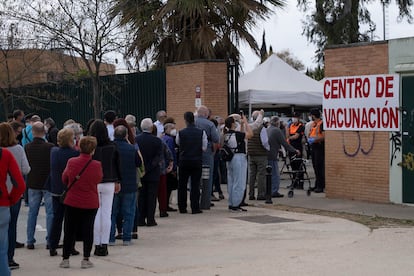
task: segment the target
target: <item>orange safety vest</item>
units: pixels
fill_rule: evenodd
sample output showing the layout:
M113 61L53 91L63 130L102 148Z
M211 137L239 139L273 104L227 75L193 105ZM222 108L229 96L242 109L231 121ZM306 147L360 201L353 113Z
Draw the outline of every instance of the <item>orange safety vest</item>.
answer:
M314 123L310 131L309 136L310 137L315 137L313 138L319 137L323 137L322 132L320 130L321 126L323 122L322 120L317 121L319 122L314 122Z
M297 130L302 126L302 123L300 123L297 125L291 124L289 128L289 134L292 135L296 134Z

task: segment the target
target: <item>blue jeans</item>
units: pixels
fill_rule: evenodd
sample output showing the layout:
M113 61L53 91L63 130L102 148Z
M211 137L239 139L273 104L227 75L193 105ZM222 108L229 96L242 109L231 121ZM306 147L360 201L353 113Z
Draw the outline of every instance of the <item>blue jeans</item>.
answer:
M137 194L135 191L130 193L119 193L114 195L113 202L111 218L112 222L111 227L110 242L115 242L115 237L116 223L117 217L119 212L121 212L123 219L122 229L122 233L123 241L131 241L131 233L133 229L135 217Z
M53 212L52 197L50 193L46 190L41 190L33 189L29 188L28 192L29 198L29 208L27 224L27 244L34 244L36 241L34 236L37 222L37 219L42 198L44 199L44 203L46 215L46 228L47 232L46 239L48 245L48 235L51 231L51 228L53 220Z
M8 248L8 231L10 219L10 208L8 207L0 207L0 275L5 276L10 276L10 270L8 264L8 254L7 256Z
M268 160L268 166L269 164L272 168L272 175L271 179L272 185L272 195L276 193L278 193L280 184L280 174L278 166L278 161L276 160Z
M236 153L230 162L227 162L227 169L228 191L228 202L230 207L239 207L243 199L246 186L247 168L247 159L246 154L242 153Z
M21 206L21 200L17 200L19 201L15 204L16 205L10 206L10 220L8 232L9 243L8 248L8 259L9 261L13 261L15 252L16 239L17 223L19 213Z

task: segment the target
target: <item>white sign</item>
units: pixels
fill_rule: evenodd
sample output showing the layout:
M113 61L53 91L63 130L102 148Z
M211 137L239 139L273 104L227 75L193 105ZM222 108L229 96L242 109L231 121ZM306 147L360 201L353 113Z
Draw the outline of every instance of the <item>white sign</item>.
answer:
M325 130L392 131L399 131L400 127L399 92L399 75L382 75L352 76L333 78L327 78L324 82L323 113L324 124L323 126Z
M197 107L197 108L201 106L201 98L196 98L195 101L195 107Z

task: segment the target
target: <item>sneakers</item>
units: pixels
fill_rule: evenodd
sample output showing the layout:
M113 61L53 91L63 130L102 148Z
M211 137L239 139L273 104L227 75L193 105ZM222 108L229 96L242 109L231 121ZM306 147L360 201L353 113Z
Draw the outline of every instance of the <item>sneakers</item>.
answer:
M81 263L81 268L84 269L90 268L94 266L93 263L88 260L82 260Z
M247 212L247 210L243 208L239 207L235 207L229 206L229 210L233 212Z
M20 268L19 264L17 263L13 260L11 261L9 261L8 265L10 270L12 270Z
M63 259L59 266L61 267L59 268L68 268L70 267L69 260L70 259Z

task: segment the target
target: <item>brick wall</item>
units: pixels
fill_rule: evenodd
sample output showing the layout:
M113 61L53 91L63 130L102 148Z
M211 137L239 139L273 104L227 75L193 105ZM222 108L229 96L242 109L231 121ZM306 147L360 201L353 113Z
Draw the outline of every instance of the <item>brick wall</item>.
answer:
M171 65L167 66L166 73L166 90L167 110L168 116L175 118L178 130L186 126L183 118L184 111L196 111L195 102L195 91L197 84L201 89L201 102L212 110L213 116L218 115L224 117L227 115L228 98L227 95L227 62L207 62L199 62Z
M7 87L10 85L12 87L17 87L30 84L43 83L50 81L59 81L72 75L77 75L81 69L85 70L88 69L80 57L73 57L65 54L60 51L32 49L19 49L17 50L11 50L3 52L0 52L0 86ZM102 63L100 69L100 76L110 75L115 74L115 65ZM6 78L8 72L12 77L10 81ZM55 78L49 79L52 75L59 76ZM93 64L91 68L95 68Z
M389 202L389 132L366 132L362 131L358 133L354 131L326 131L325 165L326 183L326 196L330 198L342 198L384 203ZM358 44L332 48L325 50L325 77L331 77L361 75L382 74L388 74L388 42L383 42L368 44Z

